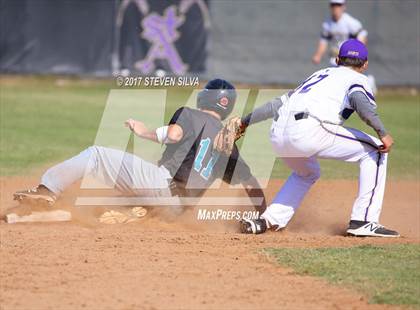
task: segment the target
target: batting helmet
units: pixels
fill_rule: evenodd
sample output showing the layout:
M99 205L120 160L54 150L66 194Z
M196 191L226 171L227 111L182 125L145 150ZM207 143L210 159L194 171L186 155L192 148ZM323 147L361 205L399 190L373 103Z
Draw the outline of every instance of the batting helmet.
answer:
M213 79L207 83L204 89L198 94L197 99L197 107L200 109L204 109L213 111L219 114L223 120L232 112L237 96L235 88L232 84L225 80L221 79Z

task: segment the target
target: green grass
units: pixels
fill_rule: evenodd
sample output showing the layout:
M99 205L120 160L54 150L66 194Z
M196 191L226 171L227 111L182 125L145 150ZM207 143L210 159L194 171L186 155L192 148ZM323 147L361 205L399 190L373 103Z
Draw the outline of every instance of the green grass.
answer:
M16 83L1 85L0 91L1 119L1 130L0 161L1 174L6 175L23 173L27 169L38 167L47 163L63 159L76 153L93 142L103 109L108 90L104 87L98 85L86 86L80 83L62 86L56 85L53 80L47 79L38 80L26 79L19 79Z
M1 77L0 83L0 175L27 174L29 170L62 160L77 153L94 142L109 91L116 88L112 80L93 80L64 79L49 77ZM392 178L405 179L418 179L420 168L420 140L418 136L419 131L420 113L419 96L406 95L378 97L380 114L388 129L395 137L396 145L389 159L389 174ZM358 174L358 165L329 161L321 161L323 178L356 178ZM168 88L165 120L167 121L176 108L184 104L190 96L191 89ZM267 136L264 130L264 136L255 140L255 145L252 156L257 159L253 164L252 170L258 169L258 154L264 147L269 153ZM280 163L276 163L272 176L286 178L290 171ZM354 116L348 125L362 129L367 128ZM256 91L253 90L247 104L247 110L252 109ZM264 160L263 155L260 160Z
M405 245L379 246L368 245L349 248L327 248L305 249L266 249L265 252L276 259L279 264L291 267L295 270L297 274L321 277L334 284L343 285L355 289L369 297L369 303L404 305L410 305L420 308L420 244L407 244Z

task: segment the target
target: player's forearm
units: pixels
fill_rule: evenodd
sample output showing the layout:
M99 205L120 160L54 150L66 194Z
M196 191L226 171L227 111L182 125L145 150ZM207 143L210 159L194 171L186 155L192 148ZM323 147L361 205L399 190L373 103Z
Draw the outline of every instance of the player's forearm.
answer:
M135 133L136 135L137 136L143 139L149 140L154 142L159 143L157 135L155 131L145 131L147 132L139 133L141 134Z
M312 57L312 61L314 64L318 64L321 62L322 58L326 51L328 46L328 43L326 38L321 38L318 44L317 50L316 51Z
M355 92L350 94L349 98L350 106L357 112L359 116L364 122L375 130L379 137L383 137L387 135L387 132L385 128L376 111L375 107L371 104L369 100L363 92Z
M246 127L252 124L254 124L271 118L271 119L276 117L279 109L283 104L283 100L286 100L286 95L281 96L283 97L277 97L274 99L259 107L241 119L241 123Z
M317 48L315 52L315 56L322 58L325 53L326 53L328 45L327 41L324 39L320 39L320 40L318 44Z
M142 122L137 120L131 119L126 120L125 122L125 126L129 128L135 135L141 138L149 140L156 142L158 142L158 138L155 131L151 131L147 129L146 125Z

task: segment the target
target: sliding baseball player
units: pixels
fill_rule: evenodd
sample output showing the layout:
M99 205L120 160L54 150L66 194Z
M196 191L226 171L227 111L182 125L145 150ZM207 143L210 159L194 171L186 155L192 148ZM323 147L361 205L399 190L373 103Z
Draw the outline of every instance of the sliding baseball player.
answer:
M130 196L166 197L175 196L200 197L211 184L217 179L222 179L231 184L243 183L249 195L262 197L263 193L256 179L252 175L250 169L240 156L237 147L227 156L213 151L213 145L220 130L223 126L221 122L230 114L234 106L237 94L233 85L226 80L215 79L208 82L206 86L197 96L197 110L186 107L178 109L172 117L168 125L152 130L147 129L144 123L131 119L127 120L125 125L139 137L167 145L158 164L148 162L137 156L115 149L98 146L92 146L73 157L48 169L43 175L39 184L34 189L19 191L14 194L14 199L23 202L32 202L53 205L59 196L72 184L86 175L110 185L114 185L120 192ZM258 207L265 209L265 201L263 205Z

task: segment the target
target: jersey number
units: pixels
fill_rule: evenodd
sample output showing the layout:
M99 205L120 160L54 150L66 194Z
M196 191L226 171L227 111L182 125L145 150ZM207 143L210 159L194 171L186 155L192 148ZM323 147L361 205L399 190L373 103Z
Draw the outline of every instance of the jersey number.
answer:
M200 174L204 179L208 180L216 163L219 156L219 153L217 153L213 152L211 157L206 166L203 170L202 167L202 163L204 159L209 148L211 142L210 138L206 138L201 140L199 150L194 162L194 170L200 173Z
M306 80L300 85L296 88L294 92L299 91L298 93L306 93L310 91L312 86L313 86L321 81L327 77L328 77L328 74L321 74L317 76L312 76ZM316 78L316 80L310 83L307 83L313 79L314 78Z

